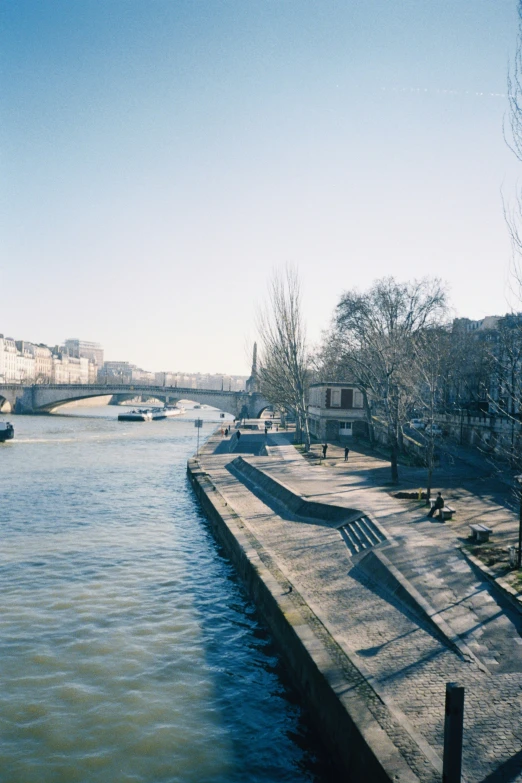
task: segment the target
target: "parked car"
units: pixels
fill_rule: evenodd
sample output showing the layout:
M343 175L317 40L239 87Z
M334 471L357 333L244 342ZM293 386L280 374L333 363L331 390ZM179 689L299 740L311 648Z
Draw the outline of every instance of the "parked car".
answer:
M425 422L421 419L417 418L413 418L409 423L409 426L413 429L418 430L420 431L425 429Z
M441 427L440 426L436 424L431 424L433 425L428 425L425 430L426 434L436 436L441 436L443 435L443 431Z

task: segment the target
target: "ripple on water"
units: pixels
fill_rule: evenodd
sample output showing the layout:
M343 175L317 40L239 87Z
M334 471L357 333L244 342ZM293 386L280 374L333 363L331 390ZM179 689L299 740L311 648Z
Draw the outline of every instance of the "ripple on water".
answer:
M193 422L174 421L161 428L123 429L111 419L21 418L21 437L0 464L0 479L4 492L3 544L0 557L3 609L0 619L0 712L1 718L0 779L13 783L124 783L244 783L323 781L329 780L326 764L295 698L281 679L281 665L271 642L236 581L233 569L220 555L186 481L185 464L194 447Z

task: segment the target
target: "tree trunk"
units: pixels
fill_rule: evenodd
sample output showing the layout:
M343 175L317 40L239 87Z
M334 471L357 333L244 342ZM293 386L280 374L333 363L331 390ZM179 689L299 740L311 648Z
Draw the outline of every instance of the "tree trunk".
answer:
M398 484L399 480L398 463L398 456L399 452L397 440L395 438L391 445L391 479L393 484Z
M432 485L432 481L433 467L431 463L428 467L427 480L426 504L428 507L430 504L431 493Z
M398 447L401 452L404 452L404 441L402 427L399 431L398 436Z
M308 416L306 413L304 416L304 439L305 453L308 453L310 450L311 441L310 436L309 421Z
M300 413L296 412L296 424L295 439L295 443L300 444L302 443L302 424L301 417Z
M434 449L433 436L431 436L427 454L427 484L426 501L426 505L429 506L430 502L432 486L432 481L434 461Z
M373 420L366 390L362 388L363 399L363 403L367 421L368 425L369 440L372 447L375 442L375 434L374 429Z
M399 438L400 432L398 410L398 402L397 398L393 402L393 407L391 410L393 417L393 426L391 429L391 475L393 484L397 484L399 481L398 462L399 448L400 442Z

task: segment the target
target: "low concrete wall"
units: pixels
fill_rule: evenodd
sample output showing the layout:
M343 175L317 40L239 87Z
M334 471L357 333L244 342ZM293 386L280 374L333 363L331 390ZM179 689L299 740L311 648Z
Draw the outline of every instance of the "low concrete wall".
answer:
M237 457L231 464L230 469L242 478L267 494L274 500L300 518L330 522L334 527L365 515L359 510L307 500L294 492L282 482L269 476L263 471L252 465L241 457Z
M390 783L395 780L404 783L420 783L418 779L370 711L368 699L378 699L360 673L344 655L336 643L237 514L230 507L196 460L189 460L187 469L190 481L217 538L224 547L275 638L295 685L301 693L323 741L339 769L339 781L345 780L354 783Z

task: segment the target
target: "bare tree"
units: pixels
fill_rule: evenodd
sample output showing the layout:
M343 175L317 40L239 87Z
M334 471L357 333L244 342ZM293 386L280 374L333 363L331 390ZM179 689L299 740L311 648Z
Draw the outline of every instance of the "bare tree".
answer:
M413 347L412 340L419 332L439 322L446 314L446 294L441 282L436 279L426 279L400 284L390 277L376 281L367 293L352 291L343 294L337 307L336 316L337 326L345 344L344 354L348 367L376 404L385 426L391 453L391 476L393 484L398 482L398 457L401 445L403 424L408 419L414 397L412 387L411 360Z
M445 395L446 406L477 413L484 413L487 409L493 369L491 350L491 342L493 338L493 329L481 329L471 332L467 332L458 325L453 325L445 375L446 390Z
M427 471L426 488L427 503L429 503L432 487L432 480L435 458L436 435L434 429L436 414L444 408L446 384L446 379L451 351L451 334L448 328L443 326L437 326L421 330L412 337L412 349L410 369L412 376L412 387L414 391L414 402L416 410L422 413L426 425L422 438L424 442L424 454Z
M296 416L296 437L299 442L304 441L306 451L310 449L310 437L306 395L310 376L305 326L302 313L301 292L299 277L295 267L287 266L284 271L274 273L269 283L267 302L258 317L258 328L261 344L259 378L261 393L275 406L290 410Z

